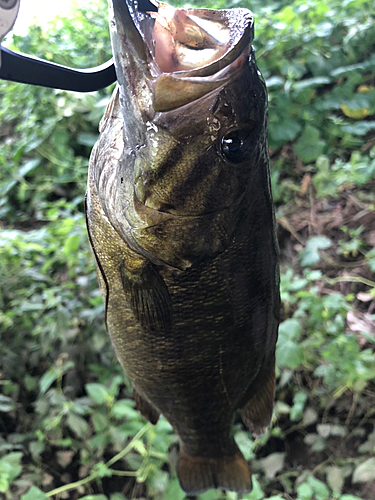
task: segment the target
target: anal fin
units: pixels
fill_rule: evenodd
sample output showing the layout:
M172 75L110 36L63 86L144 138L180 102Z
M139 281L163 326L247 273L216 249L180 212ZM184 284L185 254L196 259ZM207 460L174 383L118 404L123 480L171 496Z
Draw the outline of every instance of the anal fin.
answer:
M160 412L150 403L143 397L139 394L137 390L133 387L133 395L137 410L150 422L154 425L158 422L160 416Z
M241 493L249 493L252 488L251 472L248 465L239 449L232 455L215 458L195 456L189 455L181 445L177 469L178 476L182 489L189 495L201 493L212 488L220 488Z
M261 369L256 379L249 389L243 405L239 408L242 419L251 432L255 437L259 437L266 429L269 425L272 417L275 388L275 358L273 355L269 362L265 363Z

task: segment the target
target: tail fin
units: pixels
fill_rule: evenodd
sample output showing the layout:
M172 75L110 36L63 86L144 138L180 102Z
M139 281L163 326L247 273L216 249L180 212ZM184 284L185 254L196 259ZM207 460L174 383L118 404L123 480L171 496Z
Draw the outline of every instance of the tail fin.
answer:
M197 494L212 488L221 488L242 493L249 493L252 488L251 472L248 465L239 449L233 455L214 458L191 456L187 454L181 446L177 469L178 476L182 489L188 494Z

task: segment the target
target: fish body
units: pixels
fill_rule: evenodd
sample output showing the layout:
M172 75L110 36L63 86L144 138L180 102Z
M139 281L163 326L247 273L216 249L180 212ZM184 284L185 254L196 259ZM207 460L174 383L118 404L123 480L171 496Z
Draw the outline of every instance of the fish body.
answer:
M100 137L91 155L86 202L87 225L106 311L106 325L118 358L132 382L137 408L154 424L162 413L180 437L180 454L177 470L182 488L189 494L220 487L241 492L251 491L251 472L232 436L231 425L238 409L245 423L255 435L261 434L271 420L275 384L274 359L279 313L278 249L268 167L266 90L257 68L252 47L253 17L247 9L216 11L205 9L179 10L159 3L159 14L139 14L134 4L113 0L110 25L118 83L102 121Z

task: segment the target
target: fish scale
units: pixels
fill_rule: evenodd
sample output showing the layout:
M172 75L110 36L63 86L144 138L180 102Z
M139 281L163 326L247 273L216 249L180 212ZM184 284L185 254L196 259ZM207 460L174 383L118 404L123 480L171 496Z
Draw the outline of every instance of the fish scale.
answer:
M275 383L274 358L279 316L278 248L275 233L275 221L270 186L267 145L267 99L265 87L257 69L252 46L253 17L246 9L216 11L204 9L180 10L160 3L158 15L137 14L136 4L113 0L111 32L115 63L119 82L101 124L101 133L90 160L86 208L87 224L106 310L106 324L117 356L133 385L136 405L140 412L154 424L162 413L180 437L180 451L177 470L182 489L191 494L218 487L241 492L251 491L251 471L234 440L231 428L237 409L254 436L262 433L271 420ZM172 46L185 45L184 49L172 54L183 59L177 71L166 72L172 38ZM207 59L206 47L214 51L218 25L221 31L216 58ZM180 41L175 24L183 27ZM196 52L193 57L188 53L190 44Z

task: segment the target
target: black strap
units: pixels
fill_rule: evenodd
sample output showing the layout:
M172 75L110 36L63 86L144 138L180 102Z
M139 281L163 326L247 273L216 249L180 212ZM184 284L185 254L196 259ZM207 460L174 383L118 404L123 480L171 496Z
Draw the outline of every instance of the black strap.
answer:
M158 9L156 5L154 4L149 0L138 0L137 5L138 3L138 10L144 12L158 12Z
M0 78L2 79L54 88L82 92L89 92L101 89L116 81L116 75L112 59L100 66L84 70L74 69L60 65L19 53L14 52L1 46L1 57Z

